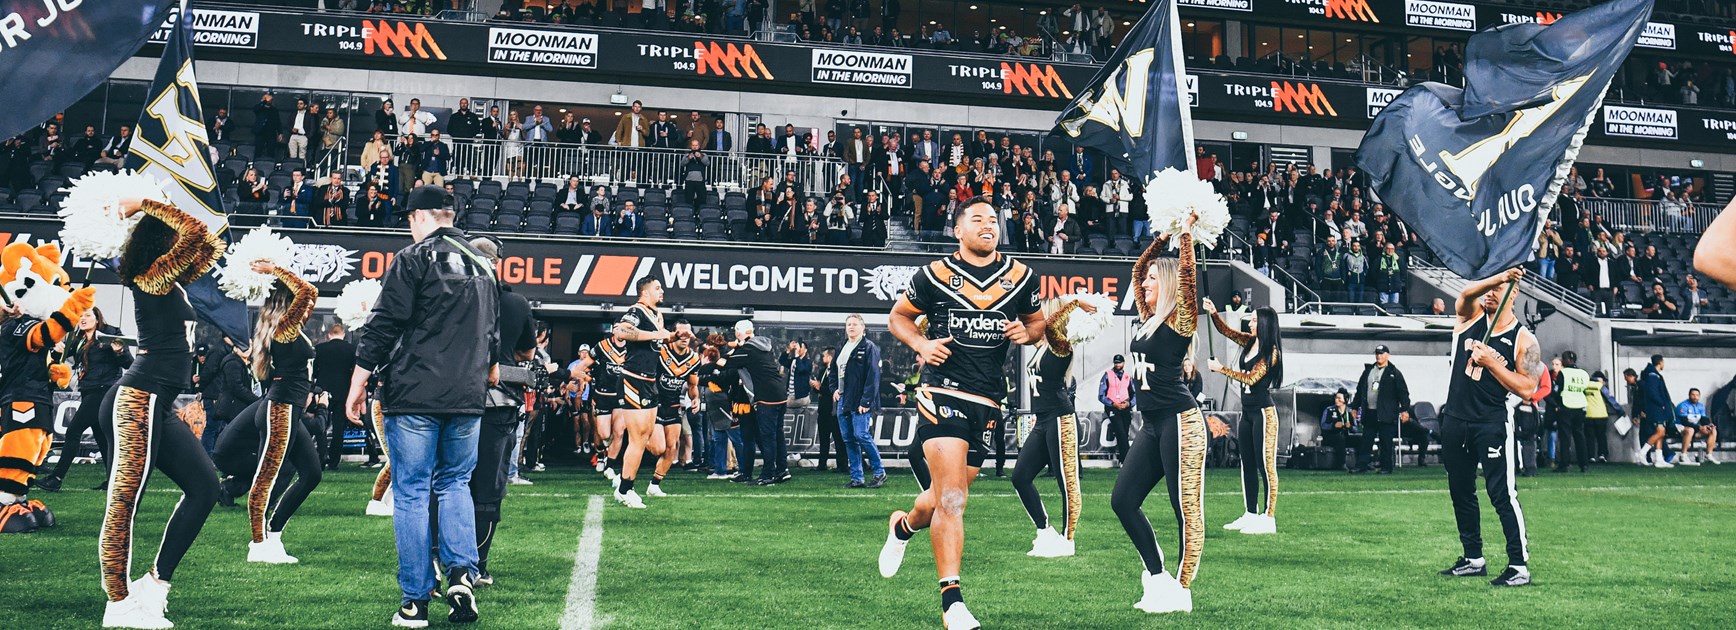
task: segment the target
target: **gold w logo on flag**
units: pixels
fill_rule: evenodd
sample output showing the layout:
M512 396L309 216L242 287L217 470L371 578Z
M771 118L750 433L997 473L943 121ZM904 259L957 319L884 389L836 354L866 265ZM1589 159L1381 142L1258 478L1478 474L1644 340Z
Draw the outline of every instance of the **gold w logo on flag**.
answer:
M1143 136L1150 69L1155 57L1155 49L1148 48L1130 54L1123 62L1120 68L1102 84L1102 93L1081 116L1060 122L1063 130L1072 137L1079 137L1082 128L1087 122L1095 121L1112 130L1121 131L1125 122L1125 134L1132 139ZM1126 86L1118 87L1124 81Z
M1468 201L1474 199L1480 182L1497 160L1510 149L1545 124L1564 107L1567 102L1590 81L1591 75L1586 75L1564 82L1552 90L1552 100L1536 107L1517 111L1502 131L1471 145L1458 153L1440 151L1438 155L1447 170L1464 185L1454 190L1455 196ZM1421 158L1425 150L1420 140L1414 136L1410 140L1414 154Z

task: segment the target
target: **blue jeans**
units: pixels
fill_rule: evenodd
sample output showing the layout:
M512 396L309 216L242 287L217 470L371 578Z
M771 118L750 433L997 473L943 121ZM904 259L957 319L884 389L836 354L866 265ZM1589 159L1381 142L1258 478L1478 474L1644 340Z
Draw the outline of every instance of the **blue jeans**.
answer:
M1133 220L1132 237L1137 241L1148 235L1149 223L1146 219Z
M784 433L784 416L788 404L767 404L755 402L753 406L759 433L758 445L762 460L759 479L775 479L788 471L787 444Z
M1550 280L1554 280L1556 273L1556 260L1551 258L1538 259L1539 270L1542 276Z
M200 438L201 444L209 457L214 455L217 439L228 423L227 420L219 419L214 415L207 415L207 422ZM84 398L85 401L100 401L100 398ZM205 409L213 409L214 405L206 405ZM102 426L95 429L102 430ZM105 454L105 458L111 455Z
M715 474L724 475L728 473L728 449L732 444L740 458L745 452L742 435L740 427L726 430L712 430L711 455L711 461Z
M404 601L426 601L438 582L432 564L429 497L438 496L439 551L441 566L475 571L478 563L473 502L468 484L477 460L479 415L388 415L385 419L385 438L392 454L392 489L394 497L394 528L399 561L398 577Z
M854 409L845 410L841 401L838 407L838 417L849 424L841 427L844 433L846 453L850 463L850 473L852 481L864 481L863 458L867 457L873 475L877 477L884 475L885 471L876 445L870 430L870 413L856 413Z
M1363 301L1364 287L1364 282L1359 280L1352 280L1348 282L1348 293L1349 301L1353 303L1358 303Z
M683 410L683 416L686 421L691 432L692 450L692 461L702 461L709 452L711 432L704 419L703 415L689 410Z

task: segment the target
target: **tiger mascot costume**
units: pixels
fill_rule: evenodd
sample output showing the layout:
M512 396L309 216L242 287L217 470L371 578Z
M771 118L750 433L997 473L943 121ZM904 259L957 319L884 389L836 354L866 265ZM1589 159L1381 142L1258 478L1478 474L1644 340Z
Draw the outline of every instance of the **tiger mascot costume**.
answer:
M24 533L54 525L54 515L39 501L27 499L26 494L51 445L54 413L52 398L55 389L70 384L71 368L53 358L55 347L76 328L77 321L94 305L95 289L87 287L73 292L69 275L58 263L62 253L53 243L36 247L14 242L0 251L0 286L6 297L0 332L0 418L0 533ZM62 457L71 457L76 449L64 447Z

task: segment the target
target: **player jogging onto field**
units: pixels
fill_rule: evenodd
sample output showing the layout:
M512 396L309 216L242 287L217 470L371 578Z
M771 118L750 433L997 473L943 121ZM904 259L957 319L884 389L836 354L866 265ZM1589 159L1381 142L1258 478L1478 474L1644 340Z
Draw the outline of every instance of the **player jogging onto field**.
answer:
M674 325L674 337L659 345L656 430L652 439L654 452L662 452L656 463L655 471L646 496L660 497L667 496L659 487L676 460L682 429L682 401L684 396L693 401L698 401L697 376L693 373L700 360L700 354L692 349L694 338L689 322L679 319Z
M1531 583L1525 525L1515 486L1517 458L1514 425L1505 406L1509 392L1527 400L1535 393L1543 368L1538 342L1512 312L1513 302L1502 305L1502 286L1525 276L1520 268L1468 285L1457 298L1453 361L1448 394L1441 412L1441 454L1464 555L1440 574L1461 577L1486 575L1475 483L1478 464L1482 466L1486 490L1503 526L1509 565L1491 584L1495 586L1523 586Z
M963 515L971 482L975 479L987 454L985 434L998 429L1005 389L1002 373L1010 343L1029 345L1043 337L1045 324L1037 297L1036 277L1028 267L996 252L1001 230L996 208L986 197L977 197L963 204L953 220L960 250L952 255L925 266L891 311L889 327L893 335L915 352L923 365L915 396L921 418L911 454L912 471L923 489L910 512L894 511L889 520L889 533L879 561L882 576L896 575L907 542L916 531L930 526L945 627L951 630L969 630L981 627L965 606L958 575L963 548ZM930 322L925 334L919 330L915 319L925 314Z
M626 442L622 451L620 478L615 494L616 501L631 508L641 509L646 506L634 489L638 469L647 447L653 447L651 436L657 420L657 382L660 343L672 338L672 333L664 328L662 313L656 308L662 300L663 292L660 280L646 276L635 283L639 301L629 308L614 326L613 333L625 342L626 355L621 367L620 406L615 412L626 429ZM653 455L661 455L661 450L653 450Z
M596 347L596 355L591 365L591 398L596 419L595 426L600 446L597 470L614 482L618 481L618 472L624 427L613 412L619 403L619 376L620 364L625 358L624 346L616 338L608 337L599 342Z

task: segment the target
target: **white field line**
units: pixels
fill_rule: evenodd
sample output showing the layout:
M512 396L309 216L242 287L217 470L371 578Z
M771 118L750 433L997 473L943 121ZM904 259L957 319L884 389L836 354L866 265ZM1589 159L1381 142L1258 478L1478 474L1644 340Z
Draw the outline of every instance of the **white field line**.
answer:
M589 630L596 627L596 588L603 532L603 517L604 499L598 495L590 495L574 560L574 566L566 598L565 609L560 625L561 630Z

